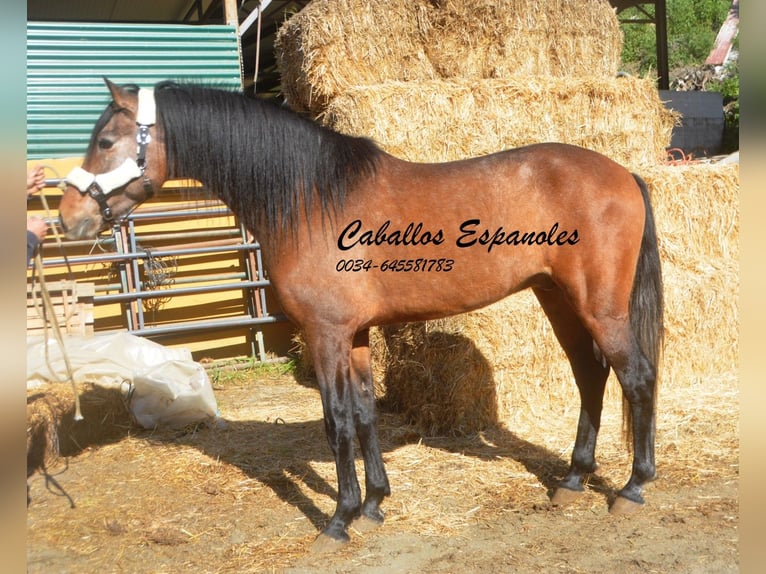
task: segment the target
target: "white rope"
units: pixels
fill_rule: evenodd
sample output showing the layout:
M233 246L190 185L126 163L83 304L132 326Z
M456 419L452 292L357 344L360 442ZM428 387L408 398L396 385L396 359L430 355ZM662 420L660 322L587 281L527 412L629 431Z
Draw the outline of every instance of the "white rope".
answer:
M48 338L48 323L52 324L54 336L61 349L61 354L65 364L67 375L67 380L71 382L75 401L75 411L74 420L77 421L83 420L80 404L79 396L73 374L73 372L65 346L56 314L45 280L43 271L42 258L39 249L35 256L35 263L40 287L40 291L43 301L43 307L48 320L44 322L45 358L49 369L52 374L57 377L55 369L53 369L50 362ZM59 383L67 381L59 379Z
M73 371L65 347L60 327L45 279L43 269L41 250L39 246L34 258L36 274L40 287L43 304L43 319L46 363L51 373L55 376L56 371L51 366L50 362L48 338L48 324L52 324L54 336L60 347L67 373L67 380L71 382L75 403L75 411L74 420L78 421L83 420L79 396L74 378ZM54 219L51 214L45 195L41 192L40 196L46 215L59 247L62 247L60 235ZM35 297L35 290L31 289L34 305L39 309L38 303ZM52 170L58 176L55 169L45 166ZM59 379L59 382L66 382L66 380Z

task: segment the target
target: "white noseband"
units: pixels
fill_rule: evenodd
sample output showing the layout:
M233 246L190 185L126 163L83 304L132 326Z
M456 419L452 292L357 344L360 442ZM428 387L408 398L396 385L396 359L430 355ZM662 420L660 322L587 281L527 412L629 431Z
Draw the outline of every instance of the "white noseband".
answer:
M108 195L116 189L120 188L135 179L141 176L141 171L134 159L126 158L122 165L117 168L105 173L95 175L79 167L74 167L66 177L66 182L75 187L84 193L95 182L101 189L104 195Z
M137 161L129 158L124 161L122 165L108 172L95 175L79 167L73 168L66 178L66 182L75 187L82 193L87 193L99 203L103 214L106 219L112 219L111 211L106 203L106 196L113 191L126 185L135 179L143 176L144 180L143 184L148 196L153 192L151 183L145 174L146 160L146 146L151 140L148 131L149 126L154 125L156 121L156 106L152 89L140 88L138 92L138 107L136 115L136 119L139 129L136 139L138 145L137 150Z

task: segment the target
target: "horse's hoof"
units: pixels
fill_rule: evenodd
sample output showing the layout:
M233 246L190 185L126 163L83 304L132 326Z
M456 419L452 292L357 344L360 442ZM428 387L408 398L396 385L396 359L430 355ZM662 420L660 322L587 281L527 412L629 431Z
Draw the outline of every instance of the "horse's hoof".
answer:
M347 540L340 540L323 533L321 533L314 541L311 548L311 552L315 554L320 554L336 552L343 547L347 542Z
M633 514L641 510L643 506L643 504L618 495L609 510L609 513L613 515L622 515Z
M582 491L577 491L562 487L558 487L551 499L552 506L567 506L576 500L582 493Z
M360 533L364 533L369 532L383 525L383 521L377 520L364 515L359 516L349 527Z

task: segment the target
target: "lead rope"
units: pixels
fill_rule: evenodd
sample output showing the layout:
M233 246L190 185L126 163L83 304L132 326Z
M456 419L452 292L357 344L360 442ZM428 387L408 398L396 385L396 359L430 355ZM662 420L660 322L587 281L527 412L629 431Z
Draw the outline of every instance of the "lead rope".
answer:
M74 420L77 421L83 420L78 392L74 378L73 372L65 346L56 314L46 283L43 271L42 258L39 248L35 256L35 264L43 302L44 334L45 357L47 365L52 375L58 379L62 383L67 381L71 382L75 403L75 409ZM48 321L52 326L53 334L61 350L61 354L65 364L67 376L66 380L60 379L51 365L48 340ZM50 320L44 320L50 317Z
M73 370L64 343L60 327L44 276L41 249L38 245L34 259L35 263L34 272L40 287L40 293L42 300L42 312L45 355L46 364L53 376L57 378L59 382L71 382L75 404L74 421L83 420L79 395L74 378ZM66 369L67 379L63 380L58 377L51 364L48 334L49 324L51 324L54 336L59 345ZM58 228L51 214L44 192L40 196L49 223L53 230L55 239L64 257L67 269L68 276L72 281L72 270L63 248ZM40 307L33 287L32 292L33 301L39 313ZM58 176L55 169L43 166L53 171ZM60 185L64 185L63 180Z
M64 260L67 271L67 278L74 281L74 277L69 260L67 256L62 242L60 233L54 217L52 217L51 212L44 193L41 192L40 198L50 226L53 230L58 249ZM43 168L51 170L59 181L57 187L63 192L66 188L66 181L60 177L60 175L56 169L48 165L44 165Z

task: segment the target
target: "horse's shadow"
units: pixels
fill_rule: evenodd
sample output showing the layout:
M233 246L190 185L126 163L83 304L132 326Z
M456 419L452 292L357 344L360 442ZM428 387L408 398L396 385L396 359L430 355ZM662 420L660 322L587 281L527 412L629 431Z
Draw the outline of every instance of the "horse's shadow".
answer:
M319 495L337 499L337 490L312 466L313 462L332 462L332 455L324 435L324 424L321 419L305 422L227 421L225 428L206 428L187 435L180 436L171 440L197 448L213 459L240 468L249 477L270 488L279 499L296 508L319 530L330 519L303 490L309 490ZM158 440L163 441L168 439L159 434Z
M307 492L337 500L336 484L330 482L314 468L314 463L332 463L333 459L324 434L324 424L321 419L307 422L293 423L279 423L256 421L229 421L224 429L205 428L171 437L166 433L156 433L151 440L192 446L219 462L239 468L249 477L270 488L279 499L297 509L320 531L331 517L316 504L316 496L310 496ZM397 415L385 413L381 418L384 423L380 433L381 448L384 454L391 453L409 444L420 443L428 447L489 461L502 457L518 462L546 488L550 496L567 469L567 463L556 453L527 441L510 431L500 428L490 429L491 444L478 435L453 438L426 438L414 432L403 432L396 425ZM590 487L599 490L600 483L591 481ZM396 486L394 482L392 496L396 496Z
M333 459L325 437L323 420L287 423L278 418L276 422L256 421L227 421L222 425L201 426L175 431L166 430L146 431L124 428L124 435L145 436L147 440L159 443L183 444L198 449L213 459L241 469L249 477L267 486L283 501L299 510L319 530L331 519L303 490L309 490L321 496L337 499L337 489L313 468L312 463L332 463ZM477 433L456 437L430 437L418 431L417 427L407 423L402 415L383 410L380 414L379 428L381 448L384 454L393 452L408 444L421 442L429 447L490 461L499 457L517 461L544 486L550 496L568 469L568 463L558 454L524 439L499 424L481 434ZM614 490L601 477L593 476L587 487L609 498ZM76 448L70 448L66 454L73 455L89 446L100 444L99 440L88 440L81 437ZM495 392L494 381L478 381L486 391ZM113 432L104 443L120 440ZM475 360L485 360L474 346ZM492 368L483 371L491 378Z

